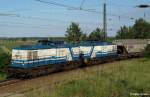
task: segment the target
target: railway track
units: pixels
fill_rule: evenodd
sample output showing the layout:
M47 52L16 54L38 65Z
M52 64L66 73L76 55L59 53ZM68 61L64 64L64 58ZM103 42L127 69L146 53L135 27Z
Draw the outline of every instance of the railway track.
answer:
M133 54L136 56L131 57L133 55L129 55L131 56L127 58L125 57L127 56L120 56L120 57L116 59L115 57L115 59L107 60L101 62L97 64L95 64L92 66L105 63L108 63L121 60L125 60L134 58L138 58L143 57L139 54ZM7 80L0 81L0 87L8 86L18 82L25 81L21 79L11 78L9 79L5 79ZM89 66L83 66L85 67L89 67L93 65L87 65ZM75 69L77 68L72 68ZM33 79L35 78L30 78ZM72 70L71 68L70 70ZM29 78L28 80L30 80ZM78 68L79 68L79 67L78 66ZM64 69L64 71L65 71L65 70ZM68 70L67 69L67 71L68 71ZM62 72L63 72L63 71L62 70ZM51 74L51 73L50 72L50 74ZM40 77L40 76L39 75L39 77Z
M34 91L44 88L42 87L46 88L50 88L51 85L55 84L59 84L61 82L65 82L65 80L56 80L55 82L49 83L45 83L41 86L39 85L33 88L24 89L16 92L14 94L10 94L3 97L26 97L25 96L26 94L31 93L33 92L31 91ZM116 62L121 60L114 60L112 61L106 62L107 63ZM92 66L86 66L88 67L80 68L83 70ZM61 73L61 74L65 72L69 72L70 71L65 71ZM103 63L100 65L105 65L105 62ZM129 59L125 59L123 60L127 60ZM58 75L60 73L59 71ZM131 57L130 59L132 59ZM94 64L93 66L95 66ZM57 73L56 72L56 74L57 74ZM55 75L55 74L54 73L54 75ZM41 77L40 76L40 78L41 78ZM19 95L20 95L21 96L19 96ZM0 97L1 97L1 96L0 95Z
M0 88L3 87L1 88L5 87L3 88L7 87L7 88L12 85L12 86L15 85L17 85L20 81L20 83L24 81L31 81L29 80L33 81L31 80L34 79L33 80L37 78L33 78L27 80L15 79L10 79L2 81L0 81ZM18 92L8 94L4 96L0 96L1 97L25 97L23 95L27 93L31 92L36 89L37 90L43 87L39 86L41 85L37 86L33 89L33 88L26 89L24 90L25 89L21 90L17 91ZM103 64L117 61L124 60L133 59L131 58L123 58L122 60L122 58L119 60L111 60L101 63L102 66ZM44 86L47 87L45 86L50 86L51 84L55 84L53 83L46 84L46 82ZM87 67L92 67L90 66L85 66L83 69ZM54 82L57 83L59 83L59 81ZM96 64L92 66L98 65L99 64ZM43 77L39 77L36 79L41 78ZM72 71L71 69L70 71ZM66 72L68 72L67 70ZM19 96L20 95L22 96Z
M4 87L9 85L13 85L12 84L22 81L19 79L5 79L7 80L0 81L0 87Z

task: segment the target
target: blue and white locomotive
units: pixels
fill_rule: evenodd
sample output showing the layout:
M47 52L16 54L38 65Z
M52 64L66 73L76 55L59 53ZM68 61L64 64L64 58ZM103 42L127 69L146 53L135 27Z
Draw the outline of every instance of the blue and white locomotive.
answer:
M70 69L79 67L83 65L91 65L98 61L98 62L103 60L106 58L115 58L113 57L117 56L117 45L107 42L84 42L72 45L68 44L55 42L47 41L39 41L37 44L29 46L23 46L15 48L12 51L12 57L11 64L8 69L8 72L16 76L22 76L20 77L31 76L36 76L46 74L48 74L52 72L55 72L66 69ZM86 59L86 63L85 61Z

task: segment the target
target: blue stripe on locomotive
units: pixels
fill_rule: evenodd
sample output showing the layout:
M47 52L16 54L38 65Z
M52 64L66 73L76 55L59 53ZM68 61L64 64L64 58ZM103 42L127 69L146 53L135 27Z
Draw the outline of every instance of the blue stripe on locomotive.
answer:
M96 58L100 58L112 56L117 56L117 53L115 52L110 52L112 51L108 52L96 52Z
M56 58L52 57L47 58L33 60L12 60L11 64L12 62L11 66L13 67L24 68L29 68L41 66L49 64L53 64L66 63L67 62L66 59L68 58L64 57L54 57Z

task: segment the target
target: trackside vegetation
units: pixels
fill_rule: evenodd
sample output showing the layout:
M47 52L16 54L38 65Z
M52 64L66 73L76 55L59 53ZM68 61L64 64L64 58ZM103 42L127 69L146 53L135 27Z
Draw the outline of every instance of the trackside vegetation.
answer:
M144 53L145 57L150 58L150 44L148 44L145 49Z
M80 77L82 78L76 79L72 77L71 80L67 80L69 81L61 84L62 83L60 83L54 87L48 86L44 88L36 90L35 90L27 95L27 97L135 97L135 96L131 95L134 93L141 93L150 94L150 84L149 86L150 78L150 69L149 71L150 65L150 60L146 58L141 58L143 59L135 59L117 62L113 63L109 63L108 65L100 66L99 69L96 67L97 70L96 70L92 72L89 70L85 70L83 69L85 77L84 76ZM140 97L141 96L136 96L136 97ZM77 75L80 76L80 75L81 74ZM88 77L86 76L89 75Z
M120 30L118 30L116 37L118 39L149 39L150 37L150 22L147 21L141 18L137 19L139 20L136 20L133 26L129 26L129 27L124 25L124 26L121 27Z
M10 53L9 49L5 48L7 47L1 46L0 47L0 80L2 80L6 78L7 76L3 71L4 68L9 65L10 61Z

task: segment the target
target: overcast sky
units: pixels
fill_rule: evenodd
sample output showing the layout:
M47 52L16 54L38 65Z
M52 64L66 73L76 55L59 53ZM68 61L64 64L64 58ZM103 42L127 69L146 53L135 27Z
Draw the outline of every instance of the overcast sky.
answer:
M53 5L51 4L47 4L33 0L0 0L0 37L45 37L64 36L67 27L69 26L70 22L75 22L79 23L81 28L83 32L88 34L97 27L103 28L103 14L102 16L103 9L103 3L106 2L107 6L107 11L108 35L110 36L114 36L116 35L116 31L120 28L120 26L126 25L128 26L133 25L134 21L129 18L133 18L137 19L141 17L146 19L146 20L150 22L150 8L144 9L140 9L135 7L136 5L143 4L150 4L150 0L85 0L84 4L83 4L82 8L96 11L98 12L87 12L80 10L73 10L69 8L62 7ZM71 6L76 7L80 7L82 0L41 0L43 1L54 2ZM144 14L145 12L145 16L144 18Z

